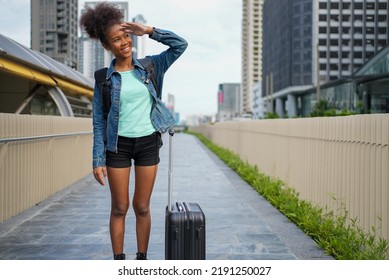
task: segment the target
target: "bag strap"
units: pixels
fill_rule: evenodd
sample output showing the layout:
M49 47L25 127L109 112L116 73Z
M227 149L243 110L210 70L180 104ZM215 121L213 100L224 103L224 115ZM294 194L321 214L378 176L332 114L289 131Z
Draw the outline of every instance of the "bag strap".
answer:
M151 58L149 57L144 57L146 58L138 59L138 60L146 70L147 74L147 79L152 81L153 84L155 89L156 89L157 95L158 98L161 99L161 93L159 90L158 84L157 82L155 70L154 65Z
M104 119L107 119L111 104L110 93L110 84L111 86L110 80L106 80L106 75L108 68L106 67L95 71L94 76L97 84L100 89L102 102Z

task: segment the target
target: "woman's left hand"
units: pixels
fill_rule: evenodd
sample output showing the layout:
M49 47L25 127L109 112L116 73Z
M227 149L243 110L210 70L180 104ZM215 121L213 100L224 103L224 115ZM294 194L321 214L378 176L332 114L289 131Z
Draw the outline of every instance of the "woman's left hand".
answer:
M153 28L149 26L146 26L140 23L130 22L125 22L121 24L122 28L122 30L131 34L138 36L142 36L146 34L151 35L153 32Z

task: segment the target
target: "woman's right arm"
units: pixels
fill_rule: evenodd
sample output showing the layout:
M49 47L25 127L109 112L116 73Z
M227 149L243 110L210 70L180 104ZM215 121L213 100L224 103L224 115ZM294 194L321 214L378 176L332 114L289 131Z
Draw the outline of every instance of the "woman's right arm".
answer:
M101 91L97 84L95 82L93 101L93 173L96 180L102 185L104 185L104 178L106 178L106 169L105 164L106 160L105 155L105 151L104 136L106 132L106 128L105 121L103 114Z

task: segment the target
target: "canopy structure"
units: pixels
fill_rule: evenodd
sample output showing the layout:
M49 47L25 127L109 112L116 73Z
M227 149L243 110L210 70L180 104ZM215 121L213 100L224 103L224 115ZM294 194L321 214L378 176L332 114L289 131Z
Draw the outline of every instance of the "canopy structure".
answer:
M81 110L85 113L85 109L91 111L91 105L90 101L93 96L94 81L85 76L81 73L55 60L44 54L26 47L1 34L0 36L0 112L11 112L18 113L23 112L36 93L44 91L49 95L55 103L60 115L65 116L75 116L74 111Z

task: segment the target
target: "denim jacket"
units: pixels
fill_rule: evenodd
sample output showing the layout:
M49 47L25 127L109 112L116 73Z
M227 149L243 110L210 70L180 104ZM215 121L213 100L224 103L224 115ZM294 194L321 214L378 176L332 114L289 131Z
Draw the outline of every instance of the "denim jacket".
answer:
M93 104L93 168L100 166L105 166L106 162L105 151L117 152L118 129L119 121L119 112L121 84L121 76L114 68L116 60L114 59L107 71L107 75L106 79L110 81L110 89L111 105L106 122L104 118L100 88L95 82ZM153 33L150 38L170 47L158 55L149 56L153 61L159 92L162 92L164 74L177 58L184 52L188 45L185 39L182 38L170 31L155 28ZM147 75L145 69L138 61L135 57L133 57L134 71L139 80L145 84L153 98L153 102L150 117L153 125L157 131L163 133L175 123L174 118L159 98L157 98L157 92L153 84Z

